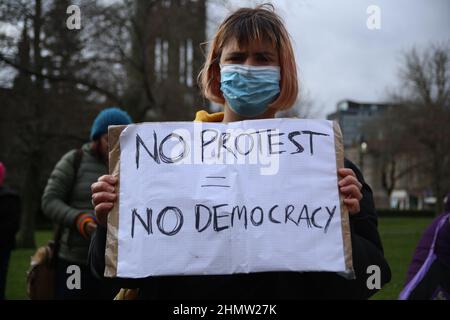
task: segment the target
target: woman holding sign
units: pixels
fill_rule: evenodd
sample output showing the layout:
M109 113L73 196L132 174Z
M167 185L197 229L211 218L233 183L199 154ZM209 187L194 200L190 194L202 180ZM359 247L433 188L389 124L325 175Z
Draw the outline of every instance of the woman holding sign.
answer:
M118 286L125 288L139 288L138 298L161 299L281 298L286 299L318 298L323 299L329 298L366 299L372 295L390 280L390 269L383 255L383 250L377 228L377 219L371 189L365 182L359 170L350 162L345 160L345 168L338 170L340 192L345 198L344 203L351 215L350 221L354 268L356 279L348 280L338 274L313 272L304 273L284 272L258 273L211 276L193 276L153 277L139 280L111 279L104 281L115 281ZM263 5L252 9L244 8L233 13L221 24L212 42L207 59L199 78L203 93L209 100L223 105L224 112L209 114L204 111L198 112L195 120L207 122L229 122L253 119L271 119L279 111L289 109L295 102L298 94L297 69L292 46L287 31L280 18L274 11L272 6ZM116 199L115 188L118 179L107 174L92 185L92 198L98 220L100 224L91 244L90 257L91 269L98 277L103 278L105 263L106 223L108 214L113 207ZM373 286L369 280L371 276L377 278Z

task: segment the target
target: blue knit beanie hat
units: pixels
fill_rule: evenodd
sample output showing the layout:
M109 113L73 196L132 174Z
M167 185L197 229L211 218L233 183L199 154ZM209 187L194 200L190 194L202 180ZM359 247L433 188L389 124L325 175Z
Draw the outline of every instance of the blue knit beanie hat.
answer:
M132 120L128 113L116 107L111 107L100 112L94 121L91 130L91 135L90 133L91 140L96 140L104 134L108 132L108 126L115 125L127 125L132 123Z

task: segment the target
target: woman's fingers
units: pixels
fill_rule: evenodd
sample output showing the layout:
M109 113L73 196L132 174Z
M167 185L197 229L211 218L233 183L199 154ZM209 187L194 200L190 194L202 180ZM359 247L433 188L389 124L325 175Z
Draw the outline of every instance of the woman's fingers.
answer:
M95 209L95 212L98 222L103 225L106 225L107 221L107 217L109 213L114 206L114 202L116 201L117 197L114 186L118 183L118 178L111 175L103 175L96 182L91 185L92 197L92 203Z
M351 198L354 198L358 200L358 201L362 199L362 194L360 191L359 187L353 184L350 185L342 187L340 187L340 192L345 195L347 196L351 196Z
M96 182L91 185L91 190L94 195L94 193L103 192L114 192L115 189L113 185L107 182L99 181L100 182Z
M338 174L343 177L349 176L347 175L354 176L356 179L356 175L352 169L345 168L342 168L338 169Z
M117 196L116 195L115 193L105 192L98 192L92 194L92 202L94 206L104 202L113 202L115 201Z
M357 214L360 210L360 206L359 202L363 197L361 192L362 184L358 180L355 173L352 169L344 168L338 169L338 174L343 178L338 182L340 192L345 196L344 202L350 214Z
M114 185L118 182L118 178L112 175L103 175L98 180L99 182L103 182L110 183L108 184Z
M362 188L362 184L358 181L356 177L351 175L349 175L339 181L339 186L342 187L349 185L354 184L360 189Z
M360 210L359 200L352 198L348 198L350 199L344 199L344 203L346 206L350 214L355 214L359 212Z

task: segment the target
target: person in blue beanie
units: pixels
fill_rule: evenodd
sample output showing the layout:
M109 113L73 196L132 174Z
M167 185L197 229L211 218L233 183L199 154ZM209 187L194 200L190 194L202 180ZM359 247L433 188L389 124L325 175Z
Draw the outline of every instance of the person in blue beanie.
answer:
M91 199L91 184L108 171L108 127L112 125L127 125L133 122L131 117L124 111L116 107L111 107L100 112L93 122L90 134L91 141L85 144L79 149L72 150L65 154L56 165L49 179L42 198L42 210L58 227L55 237L58 241L59 247L57 254L55 299L109 299L115 295L111 290L99 284L97 280L91 276L87 261L90 238L97 226ZM80 279L77 283L76 274L79 270ZM73 284L68 289L68 283Z
M107 134L109 126L118 125L131 124L132 120L128 113L124 111L117 107L111 107L100 112L94 121L91 129L91 133L90 137L92 141L96 141L103 135Z

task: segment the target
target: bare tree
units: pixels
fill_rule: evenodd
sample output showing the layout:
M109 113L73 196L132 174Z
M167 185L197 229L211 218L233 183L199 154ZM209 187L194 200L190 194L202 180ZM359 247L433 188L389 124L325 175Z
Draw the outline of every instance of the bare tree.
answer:
M400 105L390 105L381 115L366 123L363 129L363 135L370 148L369 152L376 160L380 167L380 177L381 185L387 197L389 198L401 179L406 176L424 168L426 163L423 157L417 151L417 145L413 139L405 139L404 133L405 131L404 122L397 121L402 118L404 113ZM415 154L416 156L410 158L410 154Z
M436 212L441 212L443 208L442 199L450 187L450 79L449 44L435 44L424 50L420 51L414 48L404 54L399 73L400 87L390 92L390 97L394 107L372 125L372 131L378 134L372 134L371 148L375 147L384 164L383 183L387 192L392 191L397 180L413 170L421 170L430 176L432 191L437 200L436 205ZM404 164L399 165L398 161L403 161L409 159L409 164ZM403 168L400 173L397 168Z
M7 91L10 96L8 116L2 111L0 123L7 123L15 133L15 141L7 141L13 145L2 148L0 155L18 159L20 170L20 187L24 202L23 222L19 237L19 244L28 247L34 247L34 232L35 216L40 206L40 196L47 171L50 165L46 151L51 143L66 142L59 151L59 155L68 148L81 143L91 120L89 113L95 112L95 107L115 104L127 110L137 122L144 121L149 110L155 109L155 94L164 91L164 96L170 97L165 118L180 118L188 113L186 106L174 102L174 97L193 101L188 112L192 113L198 101L193 99L196 89L195 84L181 84L177 72L181 56L178 45L186 35L190 36L193 59L191 73L197 72L203 61L199 43L204 42L205 28L203 24L205 0L192 3L187 1L125 0L110 2L86 0L79 0L74 3L80 6L82 17L80 30L69 30L66 26L66 7L73 2L66 0L2 0L0 4L0 21L18 31L11 34L4 28L0 29L0 77L8 90L0 90L0 95ZM165 39L170 45L167 62L169 75L164 88L155 86L155 37L161 36L158 32L164 32ZM7 130L1 130L0 142L9 140ZM20 103L20 111L12 112ZM79 117L82 107L85 113ZM187 59L189 50L184 50ZM193 14L194 7L199 9Z
M107 97L111 100L118 100L116 93L106 86L102 88L94 77L88 77L81 71L86 65L82 60L81 52L85 46L78 34L65 29L65 12L68 2L54 2L40 0L28 1L18 1L4 0L0 5L0 15L3 21L21 30L20 37L2 32L0 39L0 64L13 75L14 83L10 93L21 98L15 100L17 111L10 114L9 121L13 120L18 124L13 128L16 132L13 139L7 139L9 145L2 149L2 154L9 154L8 148L14 150L21 165L21 182L20 188L24 203L21 226L18 237L18 245L24 247L34 247L34 239L35 217L40 207L40 197L45 177L45 171L42 166L48 158L45 151L51 141L64 140L68 143L77 133L67 131L68 123L65 124L66 131L56 129L60 123L55 123L55 114L67 114L69 119L74 118L72 111L77 112L77 101L86 105L88 101L80 102L88 92L93 91ZM51 106L66 105L66 109L58 111ZM92 63L90 70L93 75L95 68ZM78 137L75 140L84 140Z

